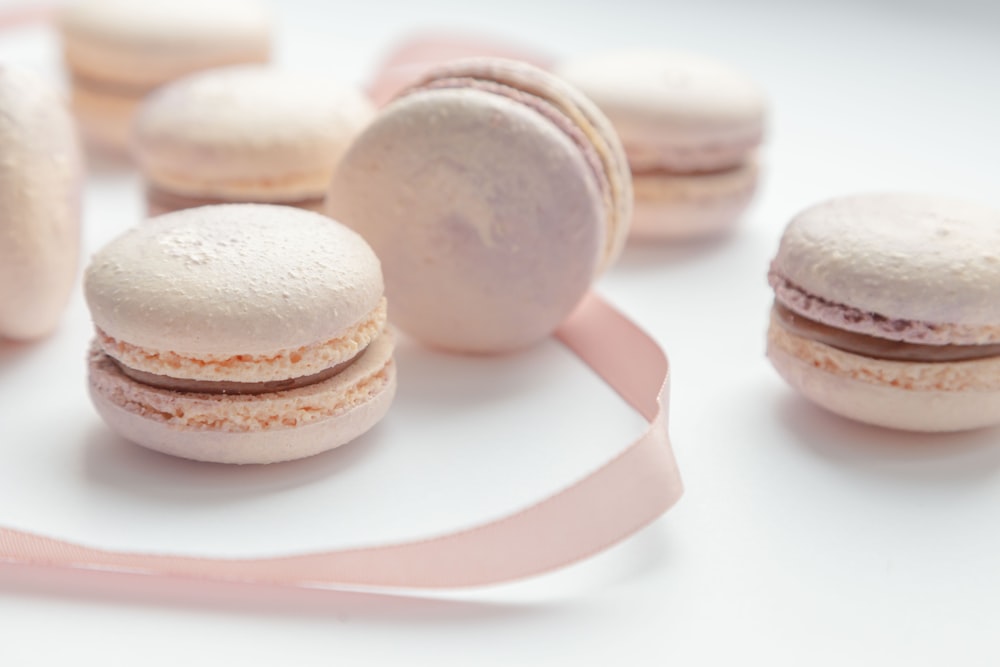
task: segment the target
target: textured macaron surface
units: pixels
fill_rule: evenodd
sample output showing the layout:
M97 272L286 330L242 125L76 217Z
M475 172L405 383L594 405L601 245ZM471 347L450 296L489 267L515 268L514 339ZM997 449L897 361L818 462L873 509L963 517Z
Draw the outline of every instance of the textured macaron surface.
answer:
M100 80L139 85L155 84L197 69L240 62L263 62L269 57L272 16L266 7L252 0L159 0L139 2L128 0L84 0L67 5L60 13L59 20L67 62L74 73Z
M245 65L203 71L165 85L145 100L137 117L133 137L134 153L149 183L174 192L191 195L289 201L324 195L335 166L355 135L368 123L374 111L360 89L320 77L281 71L267 66Z
M67 301L76 275L80 239L79 218L83 168L79 143L73 121L65 103L48 83L28 71L0 65L0 335L15 338L34 338L48 333L54 328Z
M327 203L331 214L358 230L373 246L384 264L388 297L393 303L393 322L425 342L447 348L471 351L495 351L523 346L550 333L585 293L600 267L618 253L627 225L632 190L623 154L609 126L586 121L597 110L558 93L564 85L539 69L504 61L474 60L440 67L422 83L387 106L347 152L334 177Z
M803 316L836 327L891 339L931 344L983 344L1000 342L1000 212L974 203L925 195L888 193L849 196L825 202L803 211L788 224L771 267L770 278L778 302Z
M561 62L555 69L556 73L580 89L608 115L621 137L633 167L682 166L685 159L709 161L702 166L717 168L733 167L760 142L764 129L766 97L761 87L745 73L725 63L698 54L659 50L625 50L591 55Z
M322 215L295 208L253 204L230 204L184 210L153 218L129 230L96 253L85 272L85 297L106 351L115 356L117 348L133 352L136 359L178 366L186 359L197 369L199 361L247 361L248 366L284 355L294 361L297 350L326 345L343 337L354 353L365 342L352 341L359 330L369 331L363 336L369 339L381 332L378 314L384 307L380 264L369 246L356 233ZM154 364L146 370L172 375Z

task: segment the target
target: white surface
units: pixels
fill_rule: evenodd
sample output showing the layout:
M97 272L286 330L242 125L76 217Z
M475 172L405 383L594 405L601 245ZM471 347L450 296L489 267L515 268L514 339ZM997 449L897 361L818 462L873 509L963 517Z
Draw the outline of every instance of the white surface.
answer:
M1000 429L936 437L888 432L843 421L809 405L784 386L762 357L770 296L764 274L785 220L821 198L861 190L904 189L968 197L998 207L1000 13L952 3L874 3L615 2L567 5L511 0L486 7L442 0L417 3L362 2L334 15L324 3L285 3L280 58L285 64L337 69L360 79L389 39L412 26L468 26L571 54L590 48L658 44L694 49L736 62L759 77L773 97L763 192L734 236L712 244L630 249L600 289L663 342L673 364L671 433L688 490L676 508L638 537L585 564L520 584L428 597L397 597L324 591L260 590L242 586L0 568L0 665L92 664L323 664L546 665L845 664L997 664L1000 614L1000 531ZM145 547L219 553L257 553L359 543L457 527L519 506L573 478L622 446L641 424L556 344L504 359L453 359L408 346L400 350L401 395L389 418L369 438L315 459L272 468L237 469L186 463L142 451L110 436L85 399L83 357L90 327L79 295L55 338L33 346L0 345L0 522L116 547ZM85 219L87 253L137 219L141 202L134 174L97 172L89 187ZM29 30L0 36L0 60L21 60L54 70L54 42L44 30Z

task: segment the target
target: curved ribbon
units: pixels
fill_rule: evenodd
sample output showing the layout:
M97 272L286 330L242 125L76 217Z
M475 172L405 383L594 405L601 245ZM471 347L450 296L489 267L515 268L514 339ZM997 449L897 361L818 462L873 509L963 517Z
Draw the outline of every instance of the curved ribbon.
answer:
M108 551L0 526L0 562L299 586L344 586L422 588L477 586L508 581L546 572L588 557L629 536L665 512L681 496L682 486L667 434L668 360L657 344L626 317L591 292L556 333L556 337L586 363L649 422L649 429L637 440L605 464L563 490L527 508L500 519L446 535L405 543L265 558L214 558Z

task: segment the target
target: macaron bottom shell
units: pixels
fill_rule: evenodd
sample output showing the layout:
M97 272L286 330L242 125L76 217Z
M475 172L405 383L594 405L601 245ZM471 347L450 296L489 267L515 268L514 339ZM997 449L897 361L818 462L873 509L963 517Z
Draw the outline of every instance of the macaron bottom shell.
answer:
M767 356L781 377L808 399L827 410L856 421L894 429L923 432L949 432L975 429L1000 424L1000 357L958 362L906 362L875 359L851 353L788 333L773 318L768 333Z
M736 168L717 172L693 174L682 174L660 171L633 173L635 203L630 234L631 239L644 241L697 239L723 235L731 229L752 201L758 183L759 169L753 161Z
M348 368L327 380L292 390L259 394L230 395L172 391L148 386L126 376L111 359L94 347L89 362L89 388L92 401L101 417L119 435L146 448L184 458L209 462L244 464L278 462L308 457L340 446L362 435L384 417L392 402L396 388L396 368L392 359L393 343L391 334L384 333Z

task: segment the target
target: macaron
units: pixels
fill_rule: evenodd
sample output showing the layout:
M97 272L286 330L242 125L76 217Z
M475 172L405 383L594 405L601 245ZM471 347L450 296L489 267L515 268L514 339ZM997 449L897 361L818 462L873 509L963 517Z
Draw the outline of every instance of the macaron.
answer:
M277 203L320 211L336 164L356 134L368 123L375 111L360 88L310 75L283 71L264 65L241 65L198 72L165 85L145 99L137 113L133 134L133 154L145 177L148 209L151 215L202 205L232 202Z
M119 236L95 254L85 272L84 291L97 333L89 354L89 392L96 409L110 427L125 438L150 449L190 459L230 463L268 463L305 457L339 446L368 431L387 413L396 385L392 335L386 331L386 306L379 260L359 235L323 215L295 208L260 204L228 204L182 210L149 219Z
M347 151L335 173L328 196L328 213L363 234L383 262L388 297L393 303L393 322L410 335L430 345L459 352L498 352L525 347L549 335L579 302L595 278L618 256L627 233L632 197L628 168L620 143L606 118L578 91L549 73L522 62L493 59L466 59L439 66L383 108Z
M252 0L159 0L140 2L125 0L81 0L65 7L58 18L65 64L71 77L73 106L87 143L113 153L126 153L133 114L142 98L158 86L194 71L240 63L267 62L271 49L272 18L268 9Z
M787 225L768 277L775 294L768 335L767 355L781 376L813 402L845 417L880 426L917 431L954 431L1000 424L1000 212L978 204L919 194L865 194L834 199L804 210Z
M381 60L367 88L370 97L376 105L381 106L415 83L436 66L457 59L475 57L489 57L523 61L545 69L551 67L553 58L539 49L499 37L437 30L418 32L406 36L390 46Z
M75 125L65 102L50 84L30 71L0 64L0 338L27 340L42 337L55 329L72 291L79 263L81 192L83 179L81 151Z
M631 235L637 239L683 240L717 236L731 229L751 201L757 184L759 169L755 155L765 133L766 97L761 87L747 74L725 63L698 54L659 50L629 50L594 54L557 63L553 71L585 93L607 114L622 140L631 167L635 190L635 204Z

